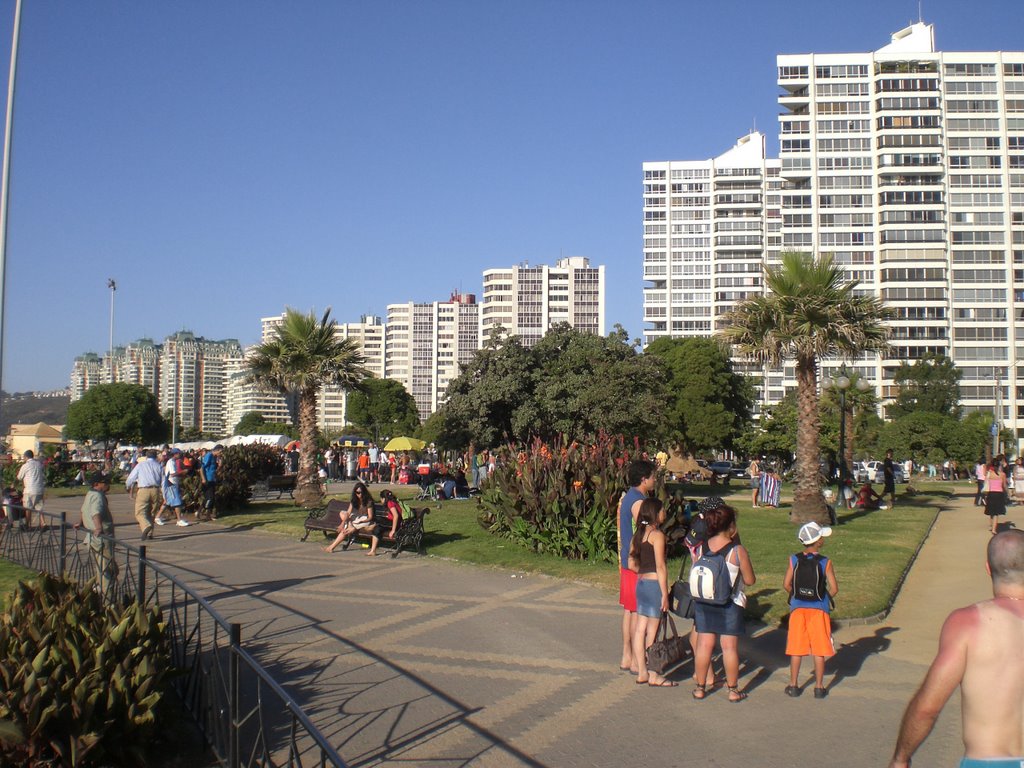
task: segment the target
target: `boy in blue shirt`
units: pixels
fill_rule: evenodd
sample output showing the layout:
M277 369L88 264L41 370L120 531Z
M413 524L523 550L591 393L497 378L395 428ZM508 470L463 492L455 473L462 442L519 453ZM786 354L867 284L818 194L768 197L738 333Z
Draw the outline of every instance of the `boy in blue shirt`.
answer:
M798 697L802 691L798 683L801 663L804 656L813 656L815 681L814 697L821 699L828 695L823 683L825 660L835 654L829 613L833 597L839 592L832 561L818 553L825 538L831 535L832 529L811 521L799 528L798 537L805 548L802 552L790 556L783 586L790 597L791 610L787 638L786 653L790 658L790 685L785 688L787 696ZM816 567L816 579L797 578L798 562L805 561L803 568ZM808 575L815 577L815 570Z

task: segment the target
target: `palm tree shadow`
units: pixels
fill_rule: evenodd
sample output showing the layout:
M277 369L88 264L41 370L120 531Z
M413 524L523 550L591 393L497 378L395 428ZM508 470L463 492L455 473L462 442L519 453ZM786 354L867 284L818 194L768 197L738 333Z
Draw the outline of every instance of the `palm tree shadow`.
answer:
M855 677L859 672L865 660L870 656L874 656L883 652L889 648L891 641L888 636L899 630L894 627L887 626L876 629L874 634L842 645L828 663L834 671L831 681L826 686L829 690L848 677Z

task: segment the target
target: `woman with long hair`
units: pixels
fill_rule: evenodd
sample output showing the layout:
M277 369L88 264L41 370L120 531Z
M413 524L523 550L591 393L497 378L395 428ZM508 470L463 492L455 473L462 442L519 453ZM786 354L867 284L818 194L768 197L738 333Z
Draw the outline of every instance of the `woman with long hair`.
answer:
M338 536L329 546L324 547L324 551L331 553L349 536L358 528L373 520L373 498L367 486L361 482L357 482L353 488L351 495L348 509L341 512L339 516Z
M1002 456L993 457L986 467L985 482L987 489L985 496L985 514L990 518L990 531L993 536L998 532L998 518L1006 514L1006 477L1002 464Z
M745 548L735 540L737 536L736 511L731 507L723 503L719 506L704 513L708 537L705 552L724 555L732 590L729 601L724 605L695 601L695 622L697 634L697 645L695 661L695 680L706 681L716 640L720 642L729 702L739 702L747 698L747 694L738 690L739 664L738 637L745 633L743 613L746 597L742 587L754 585L756 578L749 556ZM692 694L694 699L703 700L707 695L706 686L704 682L696 684Z
M390 525L389 537L393 539L402 521L402 508L394 494L389 489L383 489L380 494L380 502L383 507L383 516L375 520L375 524L371 537L371 548L365 555L375 557L381 535L386 524Z
M665 513L661 500L649 498L642 501L637 515L636 530L632 537L629 553L629 565L639 573L636 587L637 615L636 626L633 637L633 657L636 661L638 675L635 683L658 687L674 687L678 685L646 668L646 649L654 642L662 613L668 609L668 591L666 557L666 536L659 526L665 522Z

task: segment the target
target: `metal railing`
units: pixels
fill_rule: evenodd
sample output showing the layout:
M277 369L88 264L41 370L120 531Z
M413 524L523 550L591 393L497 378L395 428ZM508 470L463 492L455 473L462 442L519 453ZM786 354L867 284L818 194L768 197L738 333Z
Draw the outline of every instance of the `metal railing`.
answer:
M109 579L102 590L107 600L120 605L135 601L147 606L158 607L168 628L172 666L182 673L173 677L172 685L197 724L219 762L228 768L302 768L312 766L346 768L343 760L287 692L242 645L240 624L228 622L202 597L146 555L146 546L137 547L109 537L100 537L113 556L114 567L108 569ZM99 576L84 529L68 524L66 512L58 515L33 510L35 528L17 522L0 526L0 556L29 569L66 577L82 585ZM24 509L14 505L5 505L8 515L24 518Z

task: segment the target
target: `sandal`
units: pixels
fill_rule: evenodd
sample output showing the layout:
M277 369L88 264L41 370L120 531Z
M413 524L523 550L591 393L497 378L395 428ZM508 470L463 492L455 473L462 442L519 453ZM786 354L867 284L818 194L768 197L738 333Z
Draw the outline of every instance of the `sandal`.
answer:
M661 682L653 683L648 683L649 687L663 688L668 687L670 688L678 686L678 683L667 679L662 679Z
M727 686L728 690L728 701L731 703L737 703L741 702L747 698L747 694L738 690L738 686Z
M706 688L704 684L697 684L694 689L691 693L692 698L699 701L705 699L706 695Z

